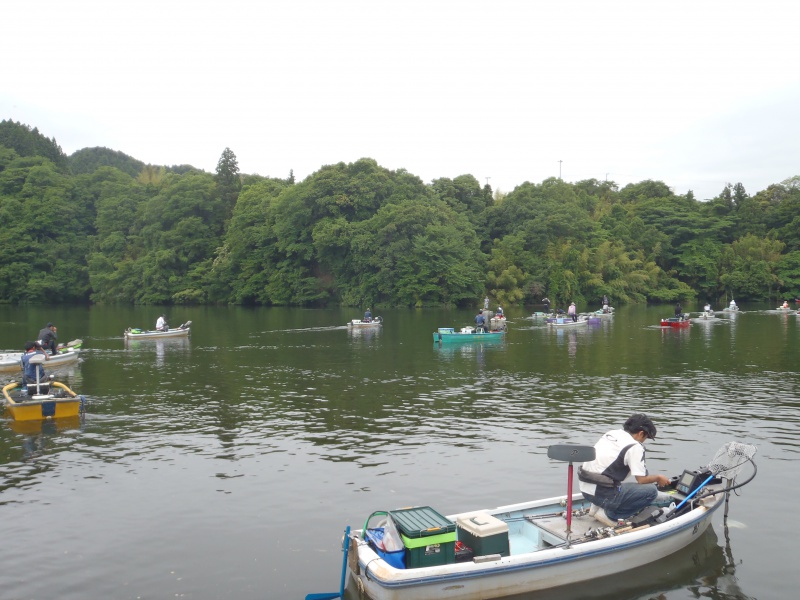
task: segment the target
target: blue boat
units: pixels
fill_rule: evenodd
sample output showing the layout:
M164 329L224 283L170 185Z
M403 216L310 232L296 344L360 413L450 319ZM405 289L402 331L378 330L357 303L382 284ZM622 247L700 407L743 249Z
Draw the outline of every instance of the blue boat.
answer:
M500 341L504 339L505 331L478 331L472 327L466 327L457 332L454 328L450 328L442 327L433 333L433 341L441 343L481 342L494 341Z

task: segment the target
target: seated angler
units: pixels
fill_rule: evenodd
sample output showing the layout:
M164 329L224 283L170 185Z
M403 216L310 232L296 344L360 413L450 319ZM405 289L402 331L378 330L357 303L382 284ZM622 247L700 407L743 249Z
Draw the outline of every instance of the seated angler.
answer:
M45 360L49 360L49 356L37 342L30 341L25 343L25 351L21 358L23 373L23 377L25 385L37 383L37 374L39 383L44 383L46 379L45 373L42 364L31 363L30 360L34 355L40 354L45 356Z
M645 441L656 437L656 427L645 414L633 414L625 423L622 429L612 430L603 435L595 445L596 459L583 464L578 471L580 489L584 496L592 505L589 514L605 525L616 526L618 519L626 519L654 503L669 504L671 497L665 494L660 495L655 484L662 486L668 486L671 480L663 475L648 475L645 463Z

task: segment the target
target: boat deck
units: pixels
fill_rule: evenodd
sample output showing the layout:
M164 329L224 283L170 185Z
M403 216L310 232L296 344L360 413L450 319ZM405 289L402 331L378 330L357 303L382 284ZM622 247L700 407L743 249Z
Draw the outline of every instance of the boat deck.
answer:
M509 524L509 538L510 554L515 555L536 551L567 543L567 523L563 510L557 513L537 514L527 514L521 517L512 517L503 519ZM587 514L573 516L571 522L570 543L579 543L591 538L586 537L590 530L604 529L606 526ZM578 502L573 506L573 510L588 509L589 504L585 502ZM686 496L673 492L675 502L678 503ZM655 510L655 506L648 509Z
M554 537L549 543L554 546L557 538L558 543L566 542L567 538L566 531L567 526L566 519L560 515L538 518L529 518L528 522ZM571 534L570 538L573 540L584 536L589 530L604 526L592 517L585 515L586 516L573 517L571 524Z

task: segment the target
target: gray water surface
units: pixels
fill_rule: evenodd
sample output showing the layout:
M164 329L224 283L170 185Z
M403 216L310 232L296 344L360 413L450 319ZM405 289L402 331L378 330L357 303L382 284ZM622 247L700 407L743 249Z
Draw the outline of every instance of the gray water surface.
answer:
M800 349L800 317L744 305L745 312L678 331L657 327L671 307L622 307L611 321L578 330L555 330L511 309L506 342L448 347L431 343L431 332L441 326L459 327L473 321L471 310L376 310L385 320L379 331L349 331L344 323L362 314L351 310L176 308L167 313L172 324L193 320L191 339L125 342L121 334L127 326L153 327L160 308L0 307L0 349L16 350L49 320L58 325L60 340L84 339L83 362L55 374L87 398L88 414L77 422L0 423L0 599L229 599L303 598L306 593L338 591L341 568L340 539L345 526L361 527L372 511L427 504L446 514L550 496L566 492L566 467L545 457L548 444L589 443L636 411L648 412L659 427L658 439L648 444L648 468L671 476L707 464L724 443L734 440L758 445L758 477L731 499L727 528L718 514L711 531L681 555L619 577L526 598L728 598L793 598L800 579L794 564L800 526L793 493L799 473L797 356Z

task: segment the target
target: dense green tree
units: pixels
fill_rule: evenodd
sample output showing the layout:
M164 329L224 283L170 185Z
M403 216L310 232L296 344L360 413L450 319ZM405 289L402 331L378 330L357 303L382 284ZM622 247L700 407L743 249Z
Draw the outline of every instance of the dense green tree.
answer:
M433 180L431 186L438 197L449 205L454 211L467 217L477 231L483 229L484 215L486 209L491 203L491 195L487 196L486 191L482 189L477 179L471 175L463 175L453 179L443 178Z
M785 244L779 241L762 238L749 234L734 242L727 251L723 252L720 280L723 287L736 298L759 299L773 297L775 290L779 288L781 282L777 275L777 265Z
M102 167L114 167L132 177L136 177L144 167L144 163L121 152L102 147L80 149L68 157L69 168L74 175L90 174Z
M702 240L694 240L683 245L677 259L678 268L682 278L686 283L704 297L711 299L716 298L724 290L720 290L719 269L723 245L715 240L707 238Z
M408 202L388 204L380 209L374 217L355 226L351 247L353 272L357 274L357 285L345 289L345 300L355 304L398 304L410 306L420 306L440 304L465 305L473 302L484 290L484 260L479 248L479 239L471 229L466 217L457 214L441 201L419 198Z
M0 282L0 302L34 302L235 303L261 305L374 304L420 306L440 304L471 305L486 292L505 305L538 302L544 294L564 306L570 301L593 305L605 293L615 302L670 302L695 296L759 299L800 292L797 255L800 251L800 175L748 196L742 184L728 185L710 202L698 202L692 192L677 196L664 182L648 180L618 188L615 183L593 179L570 183L552 177L539 184L525 183L508 193L495 193L471 175L436 179L429 185L402 169L390 171L370 158L324 166L303 181L240 174L236 155L226 147L213 175L188 166L145 165L118 151L87 147L66 158L57 143L27 125L2 120L0 130Z
M225 207L225 215L227 219L231 216L242 185L238 164L236 156L230 148L226 147L221 155L216 168L216 183L218 187L218 193Z
M9 162L0 174L0 216L4 225L0 237L0 249L2 256L0 263L0 298L8 302L81 302L89 299L89 284L85 258L90 247L94 221L93 214L87 208L83 198L74 194L72 181L47 159L38 157L20 157Z
M2 120L0 124L0 145L14 150L19 156L28 157L36 156L46 158L59 170L67 170L67 158L54 138L49 140L36 129L11 120Z
M270 276L280 259L275 246L276 240L272 231L276 214L273 205L286 186L284 181L263 179L251 185L245 186L239 196L223 245L217 249L206 287L211 301L240 304L272 304L267 291Z

